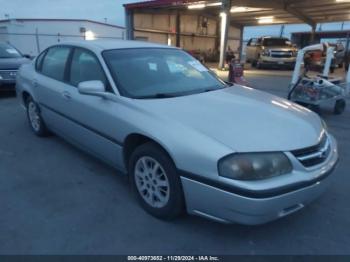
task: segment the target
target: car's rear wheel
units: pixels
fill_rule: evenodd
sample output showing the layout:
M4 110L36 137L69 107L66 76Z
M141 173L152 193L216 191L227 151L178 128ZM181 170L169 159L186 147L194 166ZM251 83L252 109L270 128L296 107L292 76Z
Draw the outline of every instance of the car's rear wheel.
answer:
M257 65L257 61L256 60L252 60L251 65L254 69Z
M180 178L177 173L176 168L172 161L165 151L154 143L147 143L138 147L131 155L129 163L129 173L133 188L141 205L147 212L156 217L163 219L172 219L178 216L182 213L184 205L182 188Z
M259 59L256 63L256 68L258 69L262 69L262 65Z
M49 133L42 118L40 114L40 110L36 102L30 97L28 97L26 102L27 112L27 116L29 123L30 126L33 132L38 136L45 136Z

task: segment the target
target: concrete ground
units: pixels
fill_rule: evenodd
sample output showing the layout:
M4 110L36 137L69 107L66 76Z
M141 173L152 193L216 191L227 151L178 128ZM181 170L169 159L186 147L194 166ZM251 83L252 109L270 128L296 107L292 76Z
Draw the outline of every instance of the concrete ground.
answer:
M349 107L343 115L335 116L327 109L321 112L331 131L338 140L341 159L335 175L336 179L326 194L309 206L291 216L260 226L223 225L193 216L185 216L175 221L169 222L160 221L147 214L140 208L131 194L126 181L114 170L75 148L56 136L52 136L44 139L35 137L28 127L24 113L12 95L2 95L0 99L0 254L7 254L204 254L350 254L350 192L349 188L350 182L349 166L350 158L350 102L348 98ZM282 96L286 95L289 77L276 74L265 75L248 73L247 78L254 87Z

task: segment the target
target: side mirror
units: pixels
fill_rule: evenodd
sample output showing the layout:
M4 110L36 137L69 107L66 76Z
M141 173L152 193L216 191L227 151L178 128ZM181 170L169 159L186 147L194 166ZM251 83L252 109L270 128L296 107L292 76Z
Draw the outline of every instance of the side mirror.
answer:
M106 96L106 90L104 85L102 81L98 80L94 80L90 81L84 81L79 83L78 86L78 90L80 94L95 96L97 96L105 98Z

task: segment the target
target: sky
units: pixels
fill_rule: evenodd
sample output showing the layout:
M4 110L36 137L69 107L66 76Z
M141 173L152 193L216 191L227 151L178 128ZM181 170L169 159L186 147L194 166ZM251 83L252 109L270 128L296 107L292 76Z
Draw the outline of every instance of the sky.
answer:
M106 17L108 23L124 26L124 11L123 4L135 2L139 2L141 0L0 0L0 19L5 19L7 13L10 18L62 18L85 19L89 19L104 22Z
M123 4L135 2L139 2L141 0L0 0L0 19L5 19L7 14L8 14L10 18L61 18L84 19L94 20L124 26L124 11ZM280 35L281 27L279 24L274 26L254 27L246 27L244 33L244 39L246 40L252 37L256 37L264 35ZM283 36L290 37L291 32L309 31L310 27L307 25L287 25L284 30ZM340 23L334 23L330 24L322 24L322 30L341 30L342 24ZM350 22L346 22L343 27L345 29L350 29Z

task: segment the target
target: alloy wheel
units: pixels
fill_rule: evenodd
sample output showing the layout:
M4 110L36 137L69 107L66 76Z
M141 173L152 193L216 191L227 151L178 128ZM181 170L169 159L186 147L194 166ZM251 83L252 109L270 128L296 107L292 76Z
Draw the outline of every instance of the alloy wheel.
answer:
M28 105L28 114L30 122L31 125L34 130L38 132L40 129L41 121L40 123L40 118L37 106L36 105L33 101L30 101Z
M135 165L134 173L137 190L146 203L152 207L157 208L161 208L167 205L169 200L170 192L170 186L169 181L167 175L165 171L159 162L153 158L146 156L142 156L144 157L139 158Z

